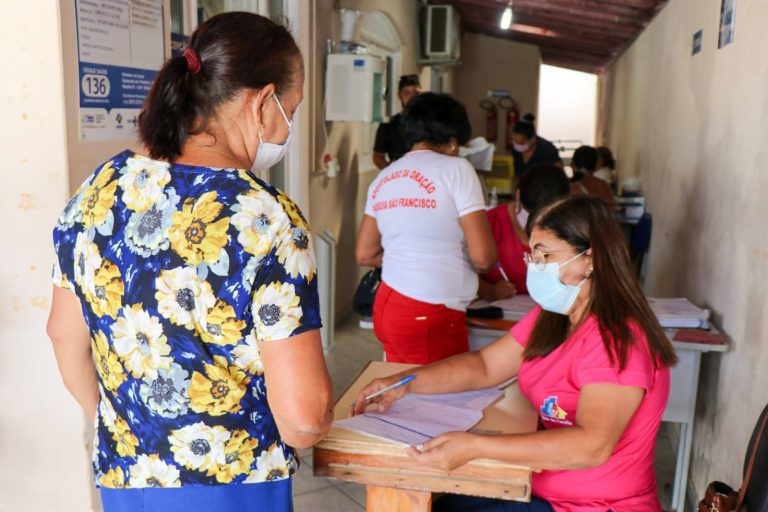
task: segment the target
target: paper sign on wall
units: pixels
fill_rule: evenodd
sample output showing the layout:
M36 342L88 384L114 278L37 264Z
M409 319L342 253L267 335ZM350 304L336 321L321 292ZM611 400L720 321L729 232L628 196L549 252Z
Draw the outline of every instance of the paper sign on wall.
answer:
M76 0L79 79L79 91L80 139L90 141L122 140L135 137L138 114L153 81L164 60L163 0Z
M721 7L720 24L719 31L718 48L721 48L731 43L734 39L735 15L735 8L736 0L722 0Z

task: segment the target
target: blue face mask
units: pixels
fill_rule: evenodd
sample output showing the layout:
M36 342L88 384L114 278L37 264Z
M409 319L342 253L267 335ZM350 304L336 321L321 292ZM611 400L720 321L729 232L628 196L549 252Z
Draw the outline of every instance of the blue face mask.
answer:
M586 252L585 250L562 264L554 262L542 265L528 264L526 284L528 292L533 300L541 306L544 310L564 315L568 314L576 299L586 278L576 286L563 284L560 279L560 269Z

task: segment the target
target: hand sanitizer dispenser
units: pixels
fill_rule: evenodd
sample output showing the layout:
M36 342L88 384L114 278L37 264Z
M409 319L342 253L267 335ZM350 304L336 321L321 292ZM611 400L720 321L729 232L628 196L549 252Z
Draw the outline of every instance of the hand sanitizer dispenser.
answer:
M326 121L353 121L369 123L383 122L385 97L385 77L386 63L385 59L369 55L343 54L330 54L328 57L325 88Z

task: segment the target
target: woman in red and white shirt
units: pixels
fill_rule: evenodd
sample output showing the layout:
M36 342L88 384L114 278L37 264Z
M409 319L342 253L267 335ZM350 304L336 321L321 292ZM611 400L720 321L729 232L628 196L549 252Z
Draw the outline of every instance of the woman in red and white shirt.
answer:
M359 265L382 267L382 280L374 304L374 330L384 349L388 361L425 364L469 350L465 313L466 307L477 294L479 272L487 271L497 263L497 252L488 224L480 183L475 171L468 161L457 156L459 145L469 141L471 128L463 105L448 95L425 93L413 99L406 108L402 121L406 142L411 149L407 154L381 171L369 188L364 216L357 239L356 255Z

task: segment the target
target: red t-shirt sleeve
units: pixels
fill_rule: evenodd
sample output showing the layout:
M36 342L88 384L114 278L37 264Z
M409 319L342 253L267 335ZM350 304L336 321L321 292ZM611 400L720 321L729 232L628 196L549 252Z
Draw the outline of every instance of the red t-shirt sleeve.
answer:
M603 342L598 329L591 330L586 336L583 347L576 365L576 382L580 388L588 384L605 383L641 387L647 392L651 389L654 380L655 370L648 352L647 341L643 332L634 325L631 329L635 337L635 343L629 351L625 368L620 371L618 357L611 360Z
M510 332L518 343L524 347L526 346L537 319L541 311L541 307L537 305L529 313L513 326Z

